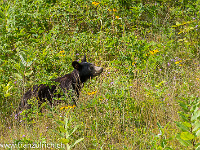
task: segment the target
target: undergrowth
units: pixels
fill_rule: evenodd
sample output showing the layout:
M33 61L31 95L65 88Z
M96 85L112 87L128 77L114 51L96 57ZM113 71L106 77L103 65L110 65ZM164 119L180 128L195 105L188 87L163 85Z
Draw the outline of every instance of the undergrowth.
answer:
M128 1L120 0L116 1L60 0L26 0L20 1L16 0L10 1L0 0L0 109L0 147L8 149L16 148L29 149L36 147L60 149L166 149L200 149L200 130L199 83L200 77L199 56L199 34L200 0L187 1L183 0L175 1L140 1ZM72 107L61 104L52 108L45 104L45 108L41 112L34 108L15 114L17 108L23 94L34 84L47 84L50 80L68 73L72 71L72 61L80 59L86 53L89 61L104 68L104 72L98 77L85 84L78 102L78 107Z

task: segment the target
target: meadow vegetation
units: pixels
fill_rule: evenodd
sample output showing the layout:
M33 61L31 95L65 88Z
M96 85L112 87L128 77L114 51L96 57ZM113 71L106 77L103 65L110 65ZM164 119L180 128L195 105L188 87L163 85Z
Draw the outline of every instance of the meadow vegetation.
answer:
M49 143L64 143L67 149L120 149L134 150L156 149L161 150L200 149L200 89L200 13L200 0L178 0L174 1L162 0L137 1L119 0L115 1L107 0L98 1L80 0L0 0L0 121L0 143L24 143L28 144ZM22 96L33 84L48 84L50 80L73 71L72 61L82 58L85 53L89 61L104 68L104 72L98 77L87 82L82 90L78 103L78 108L61 104L52 108L45 104L41 114L37 107L19 113L20 118L14 113L18 106Z

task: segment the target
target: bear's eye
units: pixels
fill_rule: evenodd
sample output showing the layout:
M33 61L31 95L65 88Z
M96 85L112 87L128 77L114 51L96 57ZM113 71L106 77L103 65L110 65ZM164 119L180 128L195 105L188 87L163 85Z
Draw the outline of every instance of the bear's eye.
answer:
M92 70L95 68L92 66L90 66L89 69Z

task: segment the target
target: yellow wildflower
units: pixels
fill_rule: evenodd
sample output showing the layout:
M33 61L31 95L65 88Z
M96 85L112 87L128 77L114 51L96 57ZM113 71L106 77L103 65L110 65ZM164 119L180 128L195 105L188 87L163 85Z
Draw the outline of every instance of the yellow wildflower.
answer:
M96 3L95 6L99 5L101 3Z
M108 11L113 11L110 9L108 9Z
M92 4L96 6L100 4L101 3L96 2L92 2Z
M68 105L70 106L65 106L60 108L60 110L66 109L64 110L74 108L77 106L75 105L72 106Z
M137 62L132 62L132 65L135 65L136 63Z
M175 64L178 64L180 62L175 62Z
M91 92L88 92L88 95L93 95L98 91L94 91L94 92L89 93Z
M114 7L113 11L116 12L117 11Z
M154 53L160 52L156 49L155 48Z
M119 19L119 16L116 16L116 19Z
M153 55L155 53L152 51L149 52Z
M180 61L176 61L175 64L178 64L183 61L181 59Z
M159 52L157 49L149 52L152 54L153 55Z
M175 64L181 66L182 66L181 62L183 61L181 60L177 61L175 61Z
M60 54L61 52L61 54L65 52L64 50L59 52Z
M63 110L66 106L62 107L61 106L60 110Z

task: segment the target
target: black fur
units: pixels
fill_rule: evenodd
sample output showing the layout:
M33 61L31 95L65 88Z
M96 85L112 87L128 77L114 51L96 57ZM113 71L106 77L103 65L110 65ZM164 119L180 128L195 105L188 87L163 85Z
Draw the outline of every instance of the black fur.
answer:
M79 94L84 82L85 82L89 79L102 73L103 72L103 68L102 67L98 67L86 61L86 57L85 55L81 63L79 63L76 61L72 62L72 67L73 65L74 69L72 72L61 77L59 77L53 80L54 81L58 83L58 87L56 84L51 85L51 86L43 84L39 85L34 85L32 89L28 90L24 95L21 101L19 108L19 110L32 108L30 104L28 104L28 100L34 97L36 97L38 101L38 103L39 107L43 102L49 101L50 105L54 105L52 101L53 97L58 97L58 98L62 96L62 93L58 93L58 92L57 88L61 88L64 94L72 98L74 106L75 104L76 106L76 99L80 98L79 97Z

